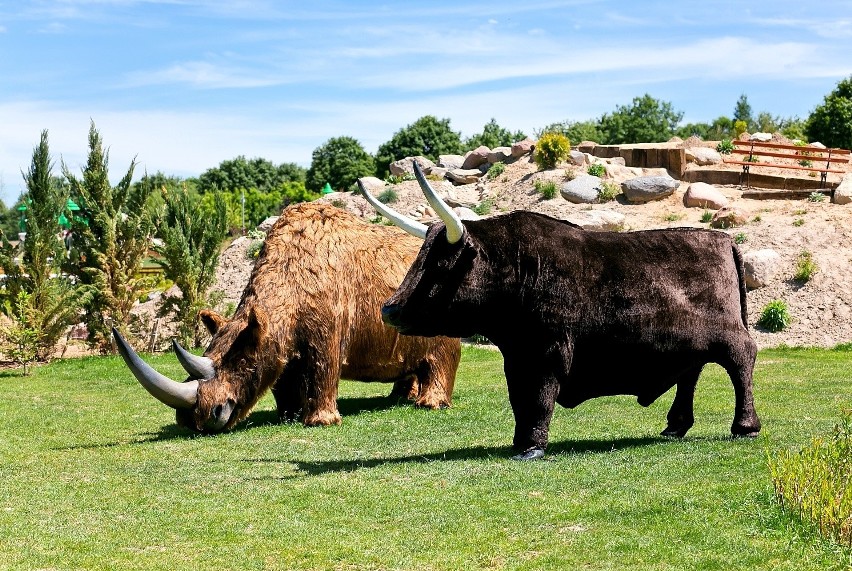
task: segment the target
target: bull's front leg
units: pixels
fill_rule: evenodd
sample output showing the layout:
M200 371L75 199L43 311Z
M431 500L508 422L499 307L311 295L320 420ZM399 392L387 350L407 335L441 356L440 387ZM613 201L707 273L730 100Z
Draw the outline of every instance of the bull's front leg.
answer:
M535 366L536 358L528 356L524 359L514 359L504 356L505 368L509 397L515 420L515 429L512 447L519 452L513 459L520 460L533 460L543 457L548 441L549 427L559 389L559 383L554 373Z
M323 354L310 348L300 350L301 357L288 367L288 382L293 382L298 387L299 399L301 406L303 424L307 426L323 426L341 424L341 418L337 406L337 400L339 381L339 369L333 355Z

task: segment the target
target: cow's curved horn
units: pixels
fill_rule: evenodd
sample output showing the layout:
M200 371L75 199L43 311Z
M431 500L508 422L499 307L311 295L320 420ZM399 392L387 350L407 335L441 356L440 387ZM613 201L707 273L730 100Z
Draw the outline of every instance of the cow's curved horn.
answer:
M413 161L414 172L420 186L427 200L432 207L444 223L447 231L447 239L450 244L456 243L463 237L465 230L460 218L438 195L426 179L418 163Z
M197 356L184 349L177 341L173 339L173 347L177 358L184 369L190 376L191 379L209 379L214 377L216 373L215 366L211 358L201 356Z
M425 239L426 234L428 227L401 214L391 209L382 203L370 194L359 179L357 183L361 192L365 198L373 207L376 211L390 220L396 225L410 234L421 239Z
M118 349L128 367L143 387L159 401L173 408L179 409L190 408L195 405L197 398L198 381L194 380L183 383L177 382L157 372L138 356L114 327L112 331Z

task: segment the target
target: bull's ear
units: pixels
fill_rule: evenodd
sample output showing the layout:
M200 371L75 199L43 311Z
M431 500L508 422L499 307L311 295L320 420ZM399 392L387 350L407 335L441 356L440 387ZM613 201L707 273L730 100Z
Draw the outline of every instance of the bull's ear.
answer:
M258 342L266 336L268 329L268 317L265 311L254 306L249 312L247 325L245 330L243 331L243 335L250 335L253 341Z
M219 329L227 323L226 319L212 310L204 309L199 312L199 317L204 325L210 333L211 335L215 335Z

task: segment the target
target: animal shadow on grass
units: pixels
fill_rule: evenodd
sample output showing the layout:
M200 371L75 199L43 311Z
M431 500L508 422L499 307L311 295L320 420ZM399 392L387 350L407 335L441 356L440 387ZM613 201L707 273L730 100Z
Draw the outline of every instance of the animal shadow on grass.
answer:
M370 459L323 461L303 461L296 459L290 460L301 471L310 475L321 475L326 473L347 472L389 464L438 462L445 461L460 461L484 459L508 460L515 452L509 446L497 447L474 446L424 454ZM662 444L676 441L663 437L633 437L598 440L567 440L550 444L545 458L554 459L559 456L566 456L587 453L603 453L619 450Z

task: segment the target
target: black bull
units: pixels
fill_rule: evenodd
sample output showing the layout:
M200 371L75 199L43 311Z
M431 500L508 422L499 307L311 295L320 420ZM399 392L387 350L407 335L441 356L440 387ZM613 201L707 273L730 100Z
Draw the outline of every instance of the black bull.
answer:
M694 423L693 403L696 384L704 365L713 361L726 369L735 390L735 410L731 431L734 436L755 436L761 428L752 397L752 377L757 348L747 329L746 295L741 255L732 238L723 232L685 228L628 232L592 232L544 215L522 210L477 221L462 221L439 199L415 164L415 170L425 195L444 221L431 226L418 255L399 288L382 308L383 320L408 335L466 337L479 333L493 342L503 354L509 397L516 424L513 444L523 458L541 457L547 444L549 425L556 402L571 409L588 399L610 395L635 395L640 405L647 406L676 385L677 389L662 435L682 437Z

